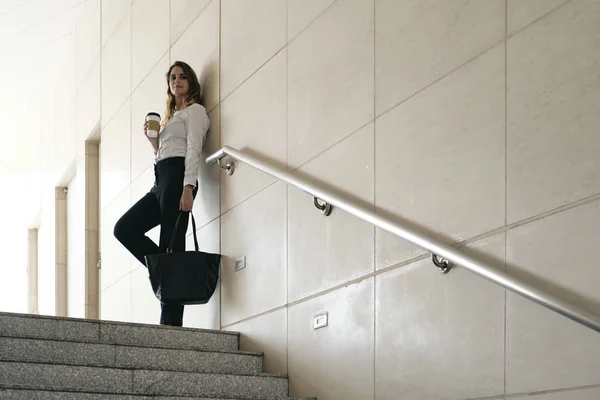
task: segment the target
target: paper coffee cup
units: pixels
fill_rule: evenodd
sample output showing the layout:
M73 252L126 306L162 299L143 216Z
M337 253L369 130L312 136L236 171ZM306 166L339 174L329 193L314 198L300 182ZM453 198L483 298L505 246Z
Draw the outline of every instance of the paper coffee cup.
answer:
M147 128L147 136L151 138L157 138L160 130L160 120L161 118L159 114L155 112L151 112L146 115Z

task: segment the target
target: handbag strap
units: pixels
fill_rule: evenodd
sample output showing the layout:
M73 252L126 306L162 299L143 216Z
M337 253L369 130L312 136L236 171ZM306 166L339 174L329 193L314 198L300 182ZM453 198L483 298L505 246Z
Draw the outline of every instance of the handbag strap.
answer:
M173 248L175 239L179 228L180 221L182 214L186 213L188 212L180 211L173 229L169 245L167 249L167 253L172 253ZM199 252L199 247L197 238L196 227L195 219L192 212L189 212L192 218L192 223L194 240L195 250L197 252Z

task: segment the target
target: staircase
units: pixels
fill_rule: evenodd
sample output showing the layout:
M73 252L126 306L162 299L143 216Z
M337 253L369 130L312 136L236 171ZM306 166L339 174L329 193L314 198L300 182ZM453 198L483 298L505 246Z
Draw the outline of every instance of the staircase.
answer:
M263 354L239 351L239 333L124 323L38 316L6 313L0 313L0 400L80 400L141 400L160 399L164 400L223 399L273 400L288 399L288 379L285 374L263 374Z

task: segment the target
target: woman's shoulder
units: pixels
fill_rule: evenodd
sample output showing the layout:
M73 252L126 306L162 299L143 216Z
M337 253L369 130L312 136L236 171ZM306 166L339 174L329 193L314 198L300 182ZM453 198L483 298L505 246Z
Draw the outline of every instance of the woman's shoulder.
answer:
M189 112L199 113L198 112L205 114L207 113L205 107L202 105L198 103L194 103L192 104L185 109Z
M184 109L184 113L183 118L186 124L192 123L196 126L199 126L208 131L210 124L210 119L206 111L205 107L198 103L194 103Z

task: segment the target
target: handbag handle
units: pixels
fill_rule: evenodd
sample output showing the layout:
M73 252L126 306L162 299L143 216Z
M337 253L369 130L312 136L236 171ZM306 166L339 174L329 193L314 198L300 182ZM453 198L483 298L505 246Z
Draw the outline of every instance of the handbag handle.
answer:
M169 245L166 251L167 253L171 253L174 245L175 238L179 228L180 219L183 213L188 213L183 211L180 211L173 229ZM192 223L194 240L195 250L197 252L199 252L199 247L197 238L196 227L195 219L192 212L189 212L192 218Z

